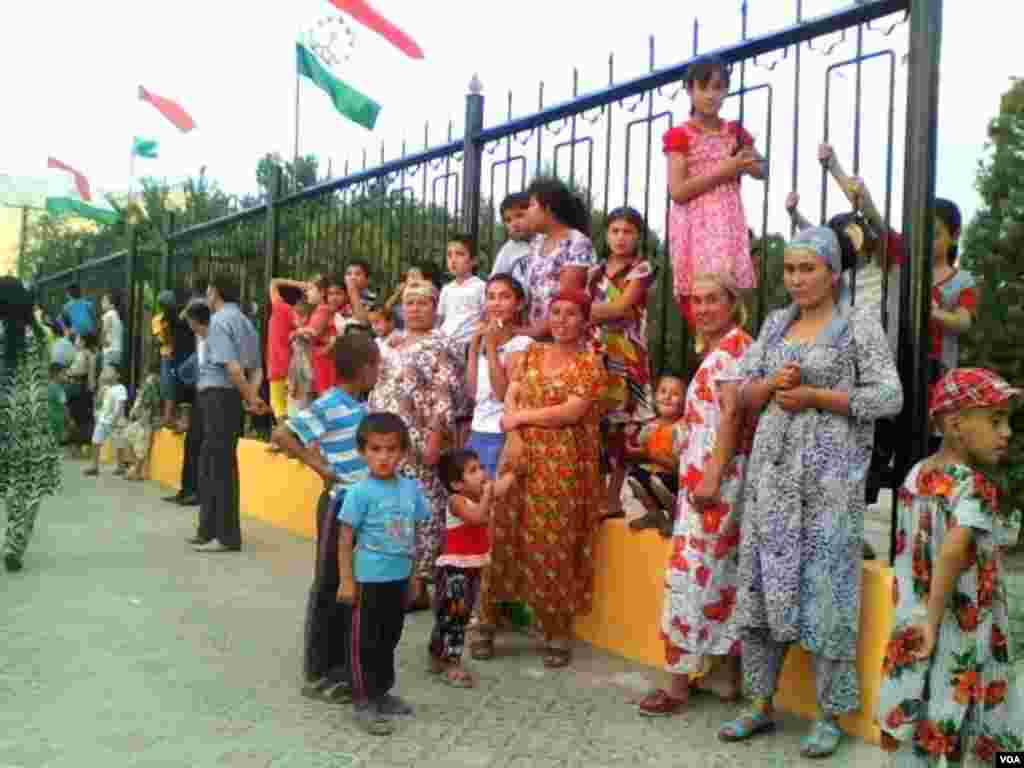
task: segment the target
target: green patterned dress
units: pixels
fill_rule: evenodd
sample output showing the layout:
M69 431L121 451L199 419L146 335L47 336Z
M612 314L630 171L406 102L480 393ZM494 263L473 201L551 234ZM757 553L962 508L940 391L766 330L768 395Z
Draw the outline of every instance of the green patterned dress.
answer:
M43 498L59 491L62 476L59 446L51 430L44 428L49 422L49 357L44 336L41 331L30 330L13 368L9 368L3 360L3 351L6 347L4 326L0 323L0 435L5 436L0 442L0 499L6 503L8 521L6 531L4 554L20 561L31 536L39 506Z

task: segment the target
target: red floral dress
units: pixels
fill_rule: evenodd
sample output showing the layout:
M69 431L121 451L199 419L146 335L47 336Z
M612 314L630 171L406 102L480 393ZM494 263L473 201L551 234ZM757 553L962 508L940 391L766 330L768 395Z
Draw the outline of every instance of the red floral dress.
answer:
M521 368L513 374L521 387L519 406L528 409L562 405L571 395L595 403L580 424L557 428L523 427L522 432L527 472L524 480L523 504L516 545L518 557L502 559L507 569L499 578L518 585L519 599L533 608L546 634L563 635L571 631L573 617L590 611L593 587L593 538L605 509L607 495L600 475L599 452L600 413L597 404L607 384L607 375L599 356L586 351L553 376L546 375L540 366L547 344L535 343L527 351Z
M996 751L1024 750L1024 708L1009 655L1010 637L1005 588L1001 582L1000 548L1014 544L1020 531L1021 512L1000 510L996 487L981 474L961 464L926 471L920 463L910 472L898 495L898 523L893 587L896 621L884 658L878 713L884 743L900 743L897 765L945 766L969 763L991 765ZM924 619L932 579L946 534L955 527L970 527L974 535L970 566L957 577L931 659L915 661L912 655L913 640L907 628Z
M661 633L666 648L666 669L672 673L698 676L708 671L711 656L739 655L740 628L734 619L737 590L737 578L743 480L754 432L754 424L744 424L735 455L725 471L717 504L700 511L693 507L686 492L696 489L703 477L703 470L713 452L721 420L719 381L738 381L739 361L753 340L742 328L734 328L705 358L688 388L684 413L688 433L680 460L680 491L670 557L667 567Z
M673 202L670 209L669 229L675 296L677 300L692 294L692 277L701 272L732 274L741 290L756 288L756 278L750 253L748 225L741 198L739 179L718 186L681 204ZM723 122L719 132L707 131L693 120L668 130L663 137L663 151L667 154L678 151L686 156L688 174L692 177L707 175L732 155L738 144L749 147L753 145L753 138L737 122Z

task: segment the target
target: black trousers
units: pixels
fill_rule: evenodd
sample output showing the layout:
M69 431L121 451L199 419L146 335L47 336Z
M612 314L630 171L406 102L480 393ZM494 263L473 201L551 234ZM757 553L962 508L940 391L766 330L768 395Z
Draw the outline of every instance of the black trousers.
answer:
M236 548L241 546L239 498L240 490L237 445L242 433L243 411L241 395L236 389L210 388L199 392L198 396L203 424L203 437L199 463L200 524L197 536L203 540L217 539L226 546Z
M199 495L199 461L203 440L204 428L201 410L198 398L197 397L192 407L189 425L184 444L184 454L181 475L181 492L183 496Z
M351 655L353 694L355 703L360 704L377 700L389 691L395 685L395 652L403 631L408 580L387 582L362 582L358 583L359 595L356 607L352 611Z
M340 582L338 560L338 549L340 525L337 519L337 512L343 497L332 503L326 490L320 496L317 507L317 535L313 583L308 596L304 629L304 675L307 681L312 682L326 677L337 682L351 682L349 634L351 630L352 614L350 605L336 601Z

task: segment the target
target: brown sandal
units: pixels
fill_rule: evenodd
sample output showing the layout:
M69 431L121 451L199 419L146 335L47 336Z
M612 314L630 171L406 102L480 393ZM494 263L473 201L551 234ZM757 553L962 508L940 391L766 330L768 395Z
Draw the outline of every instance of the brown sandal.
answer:
M459 664L451 664L444 673L440 675L440 680L451 687L460 688L474 688L475 682L471 674Z
M494 656L494 633L483 631L478 631L478 637L470 644L470 650L472 658L476 660L491 660Z
M684 711L688 703L688 699L677 699L663 689L656 689L648 694L638 702L638 711L641 716L650 717L664 717L678 714Z

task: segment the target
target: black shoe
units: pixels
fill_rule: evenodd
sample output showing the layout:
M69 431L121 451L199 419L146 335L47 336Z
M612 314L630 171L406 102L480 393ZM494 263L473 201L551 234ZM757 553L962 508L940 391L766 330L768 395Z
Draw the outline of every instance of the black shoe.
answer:
M178 504L182 504L184 497L182 493L178 493L171 496L161 498L166 502Z
M183 506L200 506L200 501L197 495L192 494L182 498L178 503Z
M17 572L21 570L23 566L22 561L19 557L13 554L9 554L5 556L4 561L5 567L8 572Z

